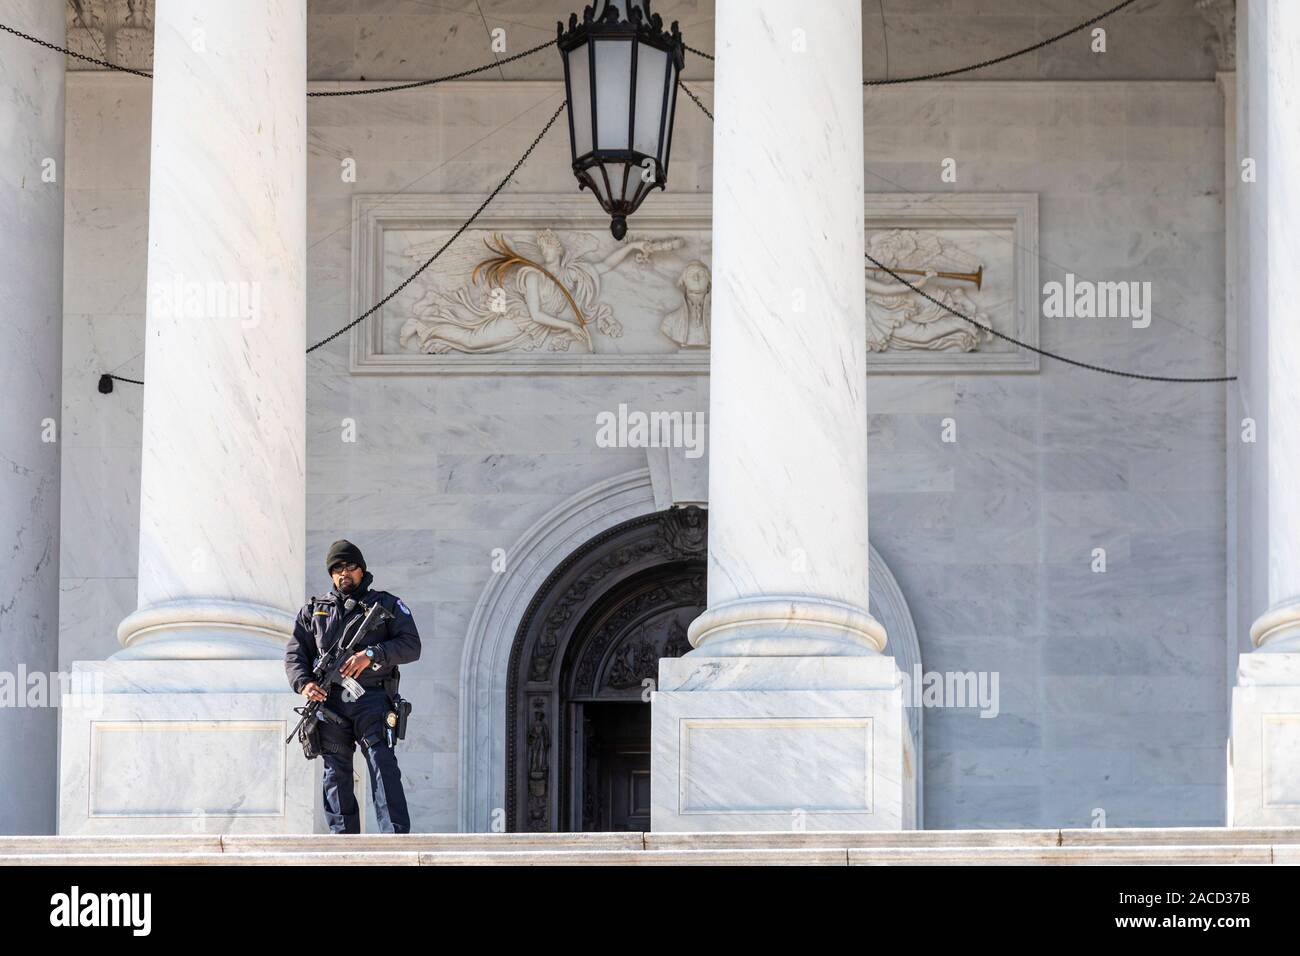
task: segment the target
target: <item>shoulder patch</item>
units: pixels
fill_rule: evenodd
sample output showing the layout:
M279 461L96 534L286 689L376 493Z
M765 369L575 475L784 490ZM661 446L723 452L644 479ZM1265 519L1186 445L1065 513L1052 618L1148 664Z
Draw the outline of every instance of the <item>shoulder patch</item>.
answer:
M411 617L411 613L407 607L399 597L396 602L397 607L405 614Z

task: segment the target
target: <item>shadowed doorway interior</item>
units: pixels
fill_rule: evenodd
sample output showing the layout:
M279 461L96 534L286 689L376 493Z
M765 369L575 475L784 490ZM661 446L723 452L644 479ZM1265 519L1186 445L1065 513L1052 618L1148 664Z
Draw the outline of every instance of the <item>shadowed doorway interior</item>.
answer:
M512 646L507 697L507 818L510 831L563 831L648 830L650 826L650 689L657 678L659 658L680 656L690 649L685 629L706 605L705 566L708 521L704 510L690 506L636 518L612 528L581 546L552 573L529 605Z

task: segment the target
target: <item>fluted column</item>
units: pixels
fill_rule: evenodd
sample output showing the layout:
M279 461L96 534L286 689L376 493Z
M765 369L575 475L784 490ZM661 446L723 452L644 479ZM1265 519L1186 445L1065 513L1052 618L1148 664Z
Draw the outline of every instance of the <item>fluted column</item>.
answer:
M867 415L865 388L864 190L860 3L856 0L825 0L796 6L785 0L717 0L716 21L712 347L710 389L710 492L708 609L689 629L698 654L709 656L875 655L885 647L885 632L868 612Z
M159 0L156 9L140 536L139 608L119 626L120 658L278 658L303 598L305 529L305 304L306 0Z
M4 384L6 407L0 418L0 472L4 473L0 507L0 535L6 560L6 579L0 600L0 670L9 675L20 701L0 708L0 834L53 833L56 807L57 716L49 700L30 707L26 675L48 674L58 669L60 452L63 253L65 63L61 55L7 34L0 36L0 268L0 308L6 333L0 356L0 379ZM44 0L18 0L5 6L5 22L19 31L61 44L66 30L62 6Z

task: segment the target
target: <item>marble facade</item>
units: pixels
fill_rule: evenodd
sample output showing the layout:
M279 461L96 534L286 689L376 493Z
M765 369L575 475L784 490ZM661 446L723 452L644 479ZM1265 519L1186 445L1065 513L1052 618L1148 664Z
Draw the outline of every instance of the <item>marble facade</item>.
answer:
M870 421L872 542L889 561L912 608L929 667L1001 671L1004 717L990 722L961 711L927 711L926 826L1088 823L1094 806L1133 823L1221 823L1227 675L1220 621L1224 616L1222 392L1117 383L1044 362L1038 374L874 378ZM352 375L346 335L308 359L306 593L324 587L311 558L343 534L386 556L384 580L409 603L426 634L425 655L406 678L419 713L403 763L420 827L457 830L462 649L474 607L493 576L490 557L571 494L646 465L645 451L595 446L595 415L616 406L706 411L707 379L701 376L455 377ZM1078 274L1154 278L1173 299L1146 332L1098 319L1043 322L1043 346L1173 374L1220 362L1224 290L1212 264L1189 274L1180 265L1189 255L1211 264L1223 240L1220 99L1213 83L1149 82L939 84L874 92L865 106L868 192L935 192L938 155L963 150L962 191L1039 193L1041 279ZM104 659L119 649L109 621L132 611L137 527L140 393L122 385L107 399L94 390L101 367L138 378L143 331L147 156L138 134L148 128L149 90L130 77L77 74L70 82L69 270L99 279L69 285L68 321L84 331L66 341L62 661ZM309 101L307 338L314 343L352 319L353 196L417 186L423 192L467 194L488 187L534 137L559 94L552 84L471 81L381 102ZM699 112L682 110L674 142L673 193L710 191L709 125ZM570 194L566 144L557 135L544 140L508 192ZM1088 569L1092 547L1107 547L1112 571L1097 576ZM359 182L342 182L341 160L357 157ZM957 421L958 442L942 442L943 419ZM1011 112L1025 125L988 132ZM356 424L356 444L342 442L346 418Z
M1225 396L1219 387L1146 384L1098 377L1046 361L1016 374L930 372L868 377L871 539L907 597L927 669L999 671L1003 696L998 720L955 709L925 711L924 824L931 827L1089 825L1101 809L1110 825L1223 823L1225 742L1235 659L1222 625L1229 617ZM417 830L485 828L479 791L467 812L466 753L491 761L492 702L470 692L473 621L491 587L524 587L492 570L494 548L510 553L547 514L599 485L669 468L642 450L598 447L594 416L616 406L707 411L709 377L643 371L367 375L345 335L306 360L306 530L301 543L306 593L325 587L316 557L338 535L361 542L382 585L404 596L425 633L425 655L403 682L417 709L403 760ZM1160 3L1161 34L1139 54L1119 45L1114 74L1063 51L999 69L989 79L869 90L863 105L866 198L924 194L955 208L969 193L1037 195L1040 282L1076 275L1153 282L1157 316L1148 330L1101 319L1040 319L1040 344L1090 361L1175 375L1222 367L1225 334L1225 118L1198 22ZM147 79L77 70L68 80L59 665L104 660L122 649L113 628L138 607L143 394L132 385L97 394L99 372L144 375L151 84ZM358 204L364 195L483 196L537 132L561 95L542 56L502 79L481 79L389 97L309 101L306 120L306 341L330 334L355 315ZM386 70L355 70L366 45L350 3L310 4L309 76L424 76L398 43L381 51ZM680 112L669 193L646 201L691 202L715 193L710 124L688 102ZM502 197L574 197L563 135L553 130ZM966 35L977 55L1069 24L1010 12ZM947 65L952 40L907 55L917 69ZM714 84L688 64L687 81L712 106ZM939 163L958 156L958 183L940 181ZM1089 568L1096 547L1106 548L1107 572ZM883 66L875 39L866 46L869 68ZM356 160L356 182L339 175L346 159ZM944 441L945 420L955 423L956 442ZM317 81L316 90L357 85Z

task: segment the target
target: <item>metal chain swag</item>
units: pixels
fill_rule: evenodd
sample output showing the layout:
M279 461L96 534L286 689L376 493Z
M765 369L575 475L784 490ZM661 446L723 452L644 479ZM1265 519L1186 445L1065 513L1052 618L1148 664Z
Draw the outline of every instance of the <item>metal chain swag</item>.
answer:
M487 207L505 187L531 155L567 105L565 99L556 109L545 125L509 171L476 209L436 251L407 278L365 312L335 332L306 349L306 355L314 352L354 327L375 313L405 289L450 247L479 217ZM105 372L100 378L99 391L107 393L112 391L112 381L119 381L142 386L144 381L126 378Z
M938 79L959 75L993 66L1037 51L1086 29L1091 26L1133 4L1137 0L1124 0L1115 6L1074 27L1019 50L963 67L921 75L906 77L865 80L863 86L892 85ZM686 50L707 60L714 61L715 56L687 45Z
M864 258L915 293L957 318L1008 342L1054 360L1096 372L1140 380L1179 383L1224 383L1238 380L1236 376L1192 377L1162 376L1118 370L1081 361L1023 342L969 317L936 299L867 253ZM399 294L434 262L476 219L505 186L531 154L567 105L566 101L561 103L545 126L510 171L477 209L435 253L391 292L360 316L306 350L308 354L324 346L372 315ZM864 81L863 86L882 86L946 78L990 67L1042 49L1081 31L1133 4L1137 0L1124 0L1109 9L1067 30L1019 50L964 67L915 76ZM467 70L427 80L370 89L308 92L308 97L331 97L383 93L417 88L467 77L525 58L553 45L553 41L547 41L508 57ZM113 70L151 79L150 73L121 66L76 52L29 35L1 23L1 30L44 47ZM100 392L112 392L112 381L143 385L143 381L106 373L99 379ZM712 122L715 117L699 97L679 79L678 86ZM713 55L687 45L688 51L710 61L716 60Z
M1038 354L1064 363L1089 370L1121 377L1150 381L1178 383L1224 383L1238 380L1236 376L1194 377L1163 376L1118 370L1081 361L1026 343L982 323L954 309L930 295L867 253L863 253L865 258L882 271L887 273L898 282L955 317L1008 342ZM713 116L696 97L687 90L688 94L712 121Z
M332 97L384 93L418 88L469 77L516 61L555 45L552 39L503 59L497 59L477 67L430 79L377 88L329 91L307 91L307 97ZM108 61L83 54L24 33L0 22L0 30L54 51L115 71L152 79L151 72L125 67Z

